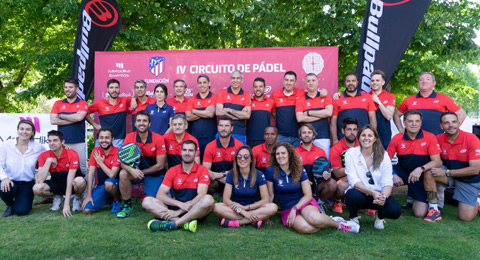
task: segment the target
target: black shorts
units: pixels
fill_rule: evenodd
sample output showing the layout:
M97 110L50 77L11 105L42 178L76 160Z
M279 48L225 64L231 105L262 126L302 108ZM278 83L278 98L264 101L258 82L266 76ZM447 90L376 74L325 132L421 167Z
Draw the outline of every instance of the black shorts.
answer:
M51 178L50 180L46 180L45 183L50 187L50 191L55 194L58 195L65 195L66 190L67 186L67 175L69 174L57 173L53 173ZM76 173L75 178L78 177L82 177L83 179L83 174L82 174L80 169L78 169ZM72 189L72 193L73 195L73 191Z

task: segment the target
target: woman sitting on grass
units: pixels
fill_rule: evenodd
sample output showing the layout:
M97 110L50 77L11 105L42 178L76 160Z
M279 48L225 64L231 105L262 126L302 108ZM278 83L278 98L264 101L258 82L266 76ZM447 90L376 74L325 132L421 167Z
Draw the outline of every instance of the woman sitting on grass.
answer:
M281 218L284 225L301 233L314 233L324 228L331 228L358 233L359 231L359 225L351 221L346 221L339 217L330 217L320 212L320 208L315 200L312 196L311 186L307 175L303 168L302 163L294 148L290 143L285 142L275 143L270 156L269 166L265 173L270 200L272 202L275 197L281 208Z
M346 206L349 211L351 220L359 224L358 209L372 209L376 210L374 227L377 229L384 229L384 218L398 219L402 213L400 207L395 199L391 196L393 184L392 169L390 158L384 149L378 134L376 130L370 125L365 125L359 131L357 135L359 142L359 146L348 150L345 155L345 172L348 178L350 187L346 190Z
M213 211L221 220L221 227L239 227L240 225L251 224L256 228L260 228L264 220L268 219L276 213L278 207L273 203L268 203L268 192L263 173L255 168L252 151L249 146L241 146L236 152L234 159L234 169L227 174L223 197L223 202L216 203Z

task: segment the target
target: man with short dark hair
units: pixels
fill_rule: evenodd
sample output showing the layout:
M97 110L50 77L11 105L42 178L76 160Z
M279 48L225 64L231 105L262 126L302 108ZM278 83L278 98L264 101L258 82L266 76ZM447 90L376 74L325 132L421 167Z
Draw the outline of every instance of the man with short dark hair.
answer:
M136 131L135 125L135 121L136 113L145 109L147 105L152 104L156 102L156 99L150 96L146 95L147 91L147 84L143 79L139 79L135 81L134 86L135 95L133 96L132 97L131 101L132 127L132 131Z
M176 79L174 82L174 90L175 96L171 98L166 100L166 103L171 106L174 107L175 114L180 114L185 115L185 113L187 109L188 100L189 100L185 95L185 94L187 87L185 80L181 79Z
M197 94L190 98L187 105L187 109L185 113L187 119L190 123L191 130L191 134L198 140L201 160L203 160L203 156L206 145L215 139L215 136L217 132L217 124L215 114L217 95L210 91L210 80L208 75L202 74L197 77L197 86L199 90Z
M393 137L387 149L390 159L396 154L398 158L398 164L394 166L394 171L393 180L395 186L400 186L408 183L408 196L413 199L413 211L415 216L423 218L427 221L433 222L441 219L441 215L436 202L433 198L437 196L430 191L426 194L424 186L424 175L433 168L437 168L441 166L440 155L441 151L437 140L433 134L421 129L422 123L422 113L417 110L407 110L404 115L403 122L405 126L405 133L399 133ZM427 209L432 208L432 210Z
M253 158L254 156L255 164L257 169L263 172L266 170L270 156L270 154L278 138L278 131L276 127L272 126L267 126L264 130L264 138L265 142L256 146L252 148Z
M146 196L155 197L163 179L166 169L165 165L166 155L164 138L160 135L149 130L150 124L150 116L148 112L144 110L137 113L135 125L138 131L127 134L123 144L133 143L137 144L141 149L142 153L141 159L137 169L125 164L121 164L122 169L119 174L119 182L120 192L124 202L122 210L117 214L117 218L126 218L132 213L133 209L131 201L132 191L132 184L137 184L143 182L145 186L144 192Z
M172 132L167 133L163 136L165 140L165 143L167 154L168 167L171 168L181 163L181 146L183 142L187 140L191 140L195 142L198 148L198 142L196 138L186 132L188 125L186 118L183 114L177 114L171 118L171 126ZM195 160L199 165L200 163L199 151L197 151Z
M356 118L358 121L358 129L367 124L371 124L375 128L377 127L376 116L376 108L371 96L358 89L358 83L357 76L353 73L349 73L344 77L345 89L344 93L340 95L339 99L333 101L333 113L330 122L330 133L332 137L333 144L337 143L343 136L341 129L342 123L344 118Z
M173 230L182 227L186 230L196 233L197 223L204 221L213 208L214 202L213 197L207 194L208 186L210 182L208 171L205 167L195 162L196 154L198 150L197 144L191 140L185 140L181 146L182 150L181 153L182 163L168 170L158 192L156 197L149 197L145 198L143 204L144 208L156 218L164 220L162 221L155 219L148 222L148 229L152 231L164 231ZM168 196L173 190L173 197Z
M85 133L86 129L85 120L85 116L87 115L88 105L86 101L81 99L77 96L79 88L78 81L72 78L64 79L64 91L66 98L55 102L52 108L50 116L50 121L52 125L58 125L58 130L65 136L65 145L70 148L76 151L79 157L80 169L82 174L86 176L87 172L86 159L87 161L87 147L85 141Z
M246 121L251 117L251 99L249 94L242 89L243 78L243 74L240 70L235 70L231 73L230 80L231 85L227 88L219 91L216 107L216 115L219 116L227 115L233 119L233 129L232 136L239 140L244 144L246 144Z
M253 83L253 93L251 101L252 105L252 109L250 118L247 124L247 145L253 148L254 147L265 142L264 137L264 129L270 125L271 118L273 107L273 99L268 98L265 94L265 80L260 77L256 77Z
M225 115L219 117L218 128L219 137L208 144L206 148L203 160L203 164L208 170L211 181L211 189L217 189L219 182L223 184L225 183L227 172L233 168L233 163L236 150L244 144L231 135L231 134L234 129L231 118ZM223 191L223 185L220 185L220 191Z
M458 217L463 221L472 221L477 214L478 206L477 198L480 191L480 140L473 134L459 130L460 122L457 114L453 112L444 112L440 118L441 127L445 132L436 136L442 151L440 155L444 168L437 167L425 173L424 179L426 192L432 194L432 202L438 201L434 196L437 191L436 183L439 182L443 184L450 184L455 187L453 198L458 201Z
M341 129L343 137L340 141L333 145L330 151L329 159L331 163L333 176L336 179L337 187L335 194L335 200L333 203L333 211L339 213L343 213L343 204L341 201L345 196L345 191L349 186L348 179L345 173L345 153L349 148L356 147L359 145L357 138L358 126L358 122L356 118L345 118Z
M392 93L388 92L383 89L383 85L385 84L386 74L381 70L374 70L371 74L371 83L370 81L371 89L370 94L374 102L376 107L376 111L377 131L381 140L383 146L386 149L392 137L391 124L390 120L392 119L395 109L395 97Z
M118 213L121 209L121 199L120 195L118 174L120 169L121 162L118 158L118 149L112 145L113 141L113 129L104 127L102 127L98 132L99 147L93 149L88 163L89 165L87 192L82 207L84 214L90 214L98 211L102 206L106 204L109 199L113 199L111 213ZM95 172L97 177L97 184L94 189Z
M317 75L313 73L310 73L305 76L305 83L307 91L305 95L303 95L296 100L295 108L296 118L299 123L310 123L315 129L317 134L314 138L313 143L320 148L326 153L326 157L328 157L330 150L330 142L329 119L332 115L333 107L331 97L328 95L321 97L318 85L319 85Z
M120 97L120 82L114 78L107 81L107 90L108 94L107 98L98 100L88 107L88 113L90 114L98 112L100 124L98 124L88 115L86 119L94 128L98 130L102 127L108 127L115 129L115 133L113 145L118 148L122 146L126 133L126 115L131 112L131 97ZM98 147L98 140L96 140L95 146Z
M400 118L407 110L416 109L420 111L423 115L424 121L422 125L422 129L437 135L443 132L440 126L440 117L442 113L448 111L454 112L458 115L460 126L466 118L466 112L449 97L446 95L438 93L434 90L436 84L435 77L431 72L422 72L418 79L418 85L419 91L416 95L410 96L403 100L403 101L398 108L393 117L395 123L400 133L404 133L404 128L402 125Z
M58 131L53 130L48 133L48 143L50 150L42 153L38 159L39 166L37 182L33 187L34 194L41 197L54 197L52 211L58 211L61 205L64 201L63 213L66 218L72 216L70 209L70 198L73 193L74 195L72 211L81 211L81 204L80 197L84 190L86 185L85 180L79 169L78 154L72 149L66 149L64 146L64 137L62 133ZM46 180L49 172L51 176L51 180ZM65 201L63 195L67 198Z

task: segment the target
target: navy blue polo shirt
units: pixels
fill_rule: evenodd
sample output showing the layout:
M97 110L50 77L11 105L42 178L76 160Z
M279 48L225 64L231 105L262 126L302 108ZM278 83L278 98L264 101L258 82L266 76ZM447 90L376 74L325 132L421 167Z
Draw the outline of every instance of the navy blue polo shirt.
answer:
M222 89L219 93L217 101L217 104L223 104L223 108L230 108L234 110L240 111L247 107L251 107L251 99L248 93L241 89L238 94L233 93L231 86L226 89ZM246 136L246 120L233 120L233 124L234 128L231 134L234 134Z
M212 118L200 118L193 121L189 121L189 127L191 130L191 134L198 139L203 139L214 138L217 132L217 124L215 116ZM186 111L190 111L190 113L193 109L200 110L204 110L210 106L216 106L217 96L210 91L207 96L204 98L201 97L200 93L198 93L193 97L188 100L187 109Z
M288 176L280 167L279 170L278 176L274 176L274 170L273 166L269 166L266 170L265 175L266 180L273 183L274 195L277 201L280 205L282 210L290 209L291 208L298 203L299 200L304 196L301 185L301 182L308 181L307 173L303 169L301 177L299 182L295 184L290 174Z
M66 144L77 143L85 143L85 119L82 120L75 123L64 125L58 125L58 129L64 136ZM66 99L56 101L52 107L51 114L73 114L79 111L88 111L88 106L86 101L81 99L77 97L75 101L71 103Z
M306 93L301 97L297 99L295 107L295 113L308 111L321 110L325 109L327 106L332 105L331 97L328 95L324 97L320 97L320 91L317 91L316 96L312 98ZM315 130L317 133L315 139L330 139L329 124L329 118L327 117L309 123L315 128Z
M284 136L289 137L293 137L298 138L298 132L299 124L296 118L295 110L295 106L296 100L300 97L305 94L305 91L300 89L294 88L292 94L288 96L285 95L283 88L277 90L273 93L271 97L274 101L275 106L274 111L276 114L276 126L278 130L278 134Z
M264 140L264 129L270 125L271 113L273 109L274 105L273 99L267 98L265 95L262 100L258 100L255 96L252 100L252 107L251 116L248 121L247 128L247 140L252 141L252 140L257 141Z
M161 135L165 134L169 127L169 122L170 118L174 116L175 114L174 108L166 103L161 107L158 106L157 103L153 103L155 104L151 104L147 105L145 110L150 114L150 120L151 124L149 130L150 130Z
M266 184L265 177L262 172L257 170L255 174L256 174L256 181L254 185L250 187L251 175L248 176L248 179L245 180L241 174L239 174L238 179L238 185L235 185L233 179L233 171L230 171L227 175L226 179L226 183L232 185L232 194L230 199L234 202L238 203L244 206L252 204L260 200L260 194L259 187Z
M236 150L244 144L236 139L230 136L230 140L228 145L225 149L218 138L207 144L206 149L205 147L204 153L203 162L211 163L211 170L215 172L230 171L233 167L233 163Z

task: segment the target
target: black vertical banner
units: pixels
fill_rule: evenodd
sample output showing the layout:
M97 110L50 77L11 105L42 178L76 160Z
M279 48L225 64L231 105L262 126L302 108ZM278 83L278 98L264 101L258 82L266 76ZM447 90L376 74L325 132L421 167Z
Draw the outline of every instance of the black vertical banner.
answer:
M370 89L370 74L376 69L382 69L386 74L387 78L386 82L388 82L405 52L432 0L369 0L364 20L359 48L356 73L360 82L361 89L369 93Z
M72 77L78 79L80 91L77 95L84 100L88 98L93 88L94 78L94 61L95 51L107 51L110 47L113 41L121 27L121 17L118 5L115 0L84 0L81 7L77 27L73 57L72 72Z

